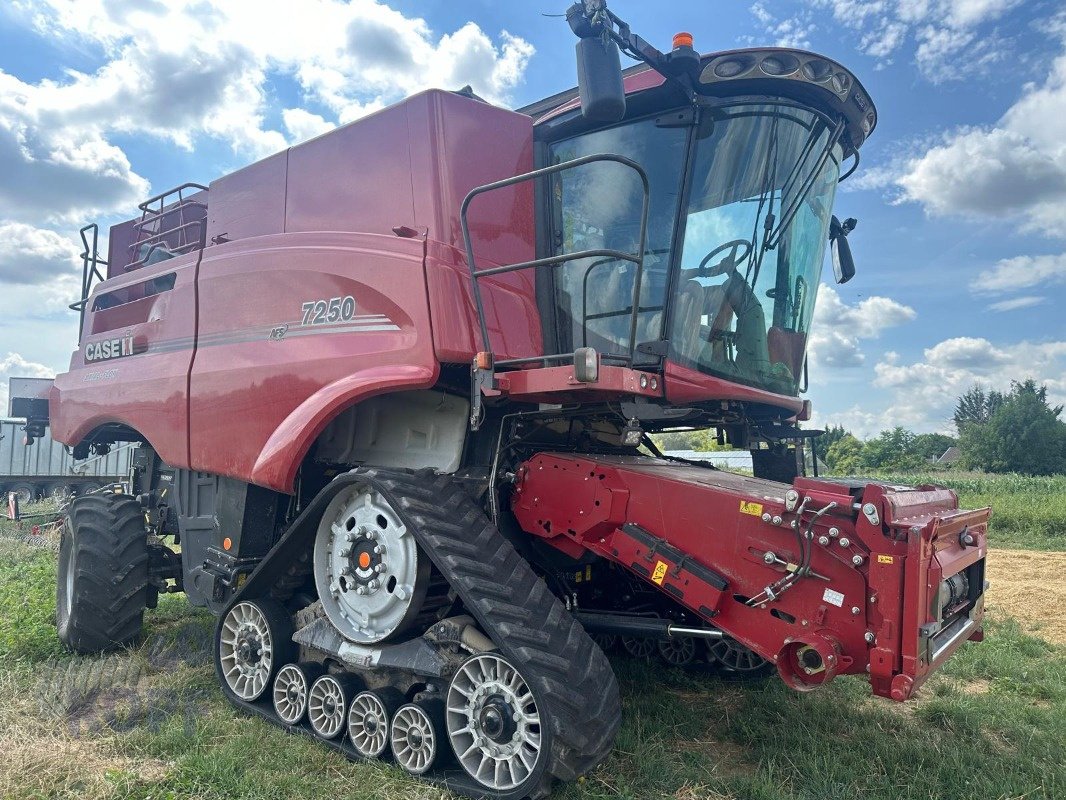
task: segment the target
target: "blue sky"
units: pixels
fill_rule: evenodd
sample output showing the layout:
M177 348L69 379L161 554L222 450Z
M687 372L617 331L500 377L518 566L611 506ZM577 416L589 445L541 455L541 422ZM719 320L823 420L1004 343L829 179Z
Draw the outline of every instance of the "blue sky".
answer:
M860 274L844 287L822 286L811 349L811 392L817 423L839 422L865 436L899 423L919 431L948 430L953 399L975 382L1002 388L1028 375L1048 384L1052 399L1066 399L1066 12L1046 0L826 0L742 2L612 0L611 8L662 49L679 29L691 31L701 52L778 43L821 52L846 64L859 76L879 107L879 127L863 149L862 167L837 195L837 214L861 220L851 239ZM573 39L561 15L566 5L464 1L280 0L17 0L0 5L0 295L0 402L10 374L47 374L65 369L76 338L76 317L64 307L77 295L76 230L86 221L112 222L131 215L139 199L184 181L208 182L221 174L430 86L457 88L467 83L494 102L518 106L574 85Z

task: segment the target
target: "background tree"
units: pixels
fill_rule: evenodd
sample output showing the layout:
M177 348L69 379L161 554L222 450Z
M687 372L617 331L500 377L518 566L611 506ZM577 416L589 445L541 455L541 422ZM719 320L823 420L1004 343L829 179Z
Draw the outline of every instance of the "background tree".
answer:
M958 399L954 415L955 424L960 435L967 426L974 424L982 425L987 423L995 412L1005 402L1005 396L998 391L990 390L986 393L980 385L975 385Z
M856 474L862 471L864 466L862 458L863 450L863 444L853 434L848 433L833 443L826 449L824 458L826 465L832 473L842 475Z
M916 453L926 463L936 460L945 453L948 448L959 444L954 437L938 433L914 435L913 445Z
M1043 475L1066 472L1066 423L1059 419L1063 406L1052 407L1047 403L1047 386L1038 387L1032 378L1021 382L1012 382L1012 388L984 424L966 424L960 435L960 446L966 466L993 472L1017 472L1033 475Z
M817 438L817 447L819 453L827 453L831 446L845 437L852 435L841 425L834 426L829 424L825 429L825 434Z
M891 430L882 431L878 436L866 442L863 447L862 460L867 467L878 470L902 470L918 468L924 465L916 446L916 434L902 427L898 426Z

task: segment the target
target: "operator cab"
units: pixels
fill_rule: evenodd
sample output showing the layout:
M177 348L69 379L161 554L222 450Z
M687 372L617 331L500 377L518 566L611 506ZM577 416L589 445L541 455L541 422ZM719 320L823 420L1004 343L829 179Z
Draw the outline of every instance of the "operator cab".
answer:
M539 279L546 351L563 353L589 346L606 358L634 353L634 368L662 369L664 360L708 379L706 400L721 400L723 386L740 384L784 401L802 392L807 344L826 244L832 238L840 283L853 274L843 226L831 215L835 192L848 158L858 159L858 147L877 123L869 97L851 74L833 62L810 53L776 48L736 51L700 57L687 82L670 80L645 66L625 72L625 116L611 125L587 119L572 91L523 110L534 116L540 168L600 154L620 155L640 165L648 179L647 216L643 263L603 255L572 259ZM591 249L635 253L639 248L644 190L639 174L616 162L597 161L547 176L540 221L542 258ZM634 313L633 297L639 279L639 303Z

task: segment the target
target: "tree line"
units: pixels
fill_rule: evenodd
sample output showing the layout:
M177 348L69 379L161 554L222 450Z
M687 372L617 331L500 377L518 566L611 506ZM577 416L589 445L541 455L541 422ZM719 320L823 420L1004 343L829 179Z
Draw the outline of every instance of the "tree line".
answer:
M958 398L953 416L957 437L938 434L915 434L901 427L882 432L877 436L863 442L840 427L830 428L821 440L826 465L837 474L853 474L868 470L908 470L930 465L952 446L958 447L958 458L953 466L996 473L1014 472L1031 475L1046 475L1066 472L1066 422L1060 419L1064 406L1051 406L1047 401L1047 386L1038 386L1033 379L1012 382L1009 392L1000 392L975 386Z

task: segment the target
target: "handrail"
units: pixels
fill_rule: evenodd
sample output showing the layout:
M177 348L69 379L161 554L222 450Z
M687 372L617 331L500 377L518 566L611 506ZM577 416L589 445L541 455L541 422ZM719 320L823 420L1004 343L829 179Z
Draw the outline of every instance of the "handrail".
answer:
M153 203L160 202L162 211L162 201L167 197L174 194L178 194L178 204L183 201L182 191L186 189L194 189L198 191L209 191L209 187L191 182L186 182L147 199L141 202L138 206L139 211L151 213L156 213L154 210L147 207Z
M133 257L123 270L127 272L144 266L155 249L164 248L169 254L181 254L204 248L206 244L206 219L207 203L184 196L184 192L191 189L197 193L208 192L209 188L200 184L188 182L149 198L138 205L143 217L134 223L135 239L128 247ZM199 218L186 217L186 213L194 209L204 212ZM167 219L176 216L176 225L164 224ZM138 252L147 245L143 255L138 258ZM171 241L177 242L173 247L168 246Z
M480 186L470 191L463 200L460 215L462 229L483 347L492 357L492 350L480 287L479 278L492 275L545 266L553 266L584 258L597 257L627 261L636 265L637 270L633 288L632 313L630 328L628 363L631 365L635 357L640 295L650 199L650 183L646 172L637 162L623 156L608 153L585 156ZM595 162L616 162L635 171L642 182L643 196L638 248L635 254L609 249L590 249L477 271L467 216L470 205L476 197L487 192L583 166ZM528 358L510 359L492 363L498 366L511 366L538 361L572 358L573 354L555 354Z
M83 227L78 231L83 245L83 250L80 256L83 266L81 286L81 299L69 305L70 310L79 311L79 326L78 340L80 344L84 322L85 309L91 289L94 275L98 281L106 280L98 269L99 265L108 266L108 261L100 258L98 253L99 231L98 225L94 222ZM92 231L92 238L91 245L86 233Z

